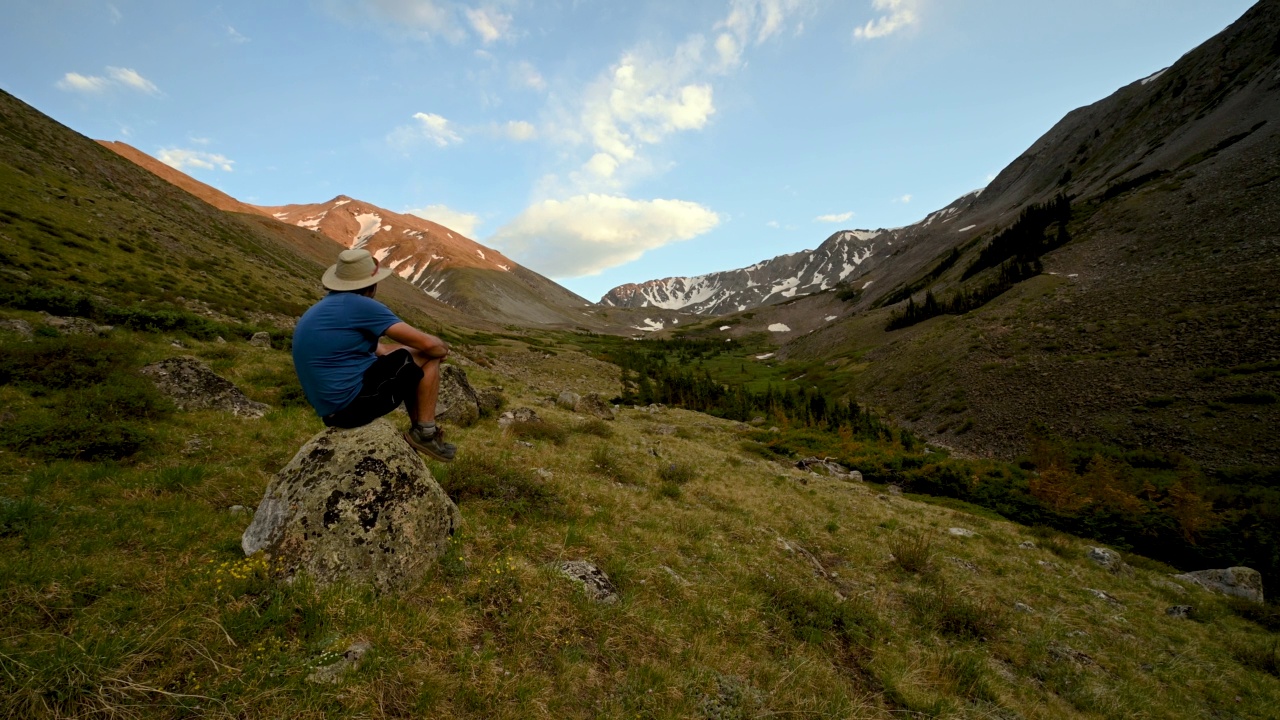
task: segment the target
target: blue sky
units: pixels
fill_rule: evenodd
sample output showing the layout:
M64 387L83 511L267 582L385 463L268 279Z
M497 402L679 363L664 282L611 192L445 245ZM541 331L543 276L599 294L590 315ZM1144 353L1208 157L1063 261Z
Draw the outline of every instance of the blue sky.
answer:
M0 87L87 136L127 142L246 202L267 205L320 202L343 193L398 212L413 211L457 229L594 301L616 284L735 268L817 245L837 229L892 227L911 223L988 180L1067 113L1166 66L1237 19L1253 3L1245 0L639 0L321 0L287 3L245 2L8 0L0 33Z

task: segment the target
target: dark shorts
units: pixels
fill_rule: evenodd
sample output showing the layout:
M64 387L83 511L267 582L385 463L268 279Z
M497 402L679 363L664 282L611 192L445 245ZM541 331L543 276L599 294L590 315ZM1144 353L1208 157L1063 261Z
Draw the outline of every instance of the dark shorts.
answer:
M352 428L365 425L395 409L408 398L413 397L424 374L407 349L400 349L378 358L363 374L361 392L347 406L336 412L322 418L326 426L345 428Z

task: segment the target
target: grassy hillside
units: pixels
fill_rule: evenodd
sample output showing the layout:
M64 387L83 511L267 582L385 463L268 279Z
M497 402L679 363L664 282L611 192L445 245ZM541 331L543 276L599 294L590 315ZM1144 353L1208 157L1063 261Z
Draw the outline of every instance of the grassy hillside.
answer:
M103 341L58 337L45 330L34 344L3 335L0 354L9 424L111 389L151 419L99 417L99 429L132 423L146 441L119 459L59 459L51 447L10 445L0 456L0 714L17 717L763 717L886 717L903 715L998 717L1266 716L1280 700L1275 610L1238 604L1171 584L1160 564L1130 555L1133 572L1114 574L1085 559L1086 543L1048 529L1030 530L978 510L888 493L884 487L809 475L755 451L763 432L690 411L624 412L615 423L590 421L539 403L557 390L619 392L617 369L571 350L572 337L525 342L475 335L473 383L504 385L510 405L534 406L552 427L537 436L503 434L492 417L454 433L462 457L432 469L461 507L465 524L453 550L425 582L401 597L378 597L359 587L274 586L237 544L249 517L227 508L256 505L269 478L321 424L297 399L287 352L188 339L176 350L167 335L117 331ZM193 353L275 410L258 421L211 412L176 412L129 380L147 360ZM596 606L548 566L563 559L587 559L603 567L620 590L620 603ZM357 640L373 646L361 667L339 685L316 685L305 678ZM22 370L59 351L83 359L77 382ZM900 443L850 438L862 453L903 454ZM1169 617L1166 607L1192 604L1190 619Z

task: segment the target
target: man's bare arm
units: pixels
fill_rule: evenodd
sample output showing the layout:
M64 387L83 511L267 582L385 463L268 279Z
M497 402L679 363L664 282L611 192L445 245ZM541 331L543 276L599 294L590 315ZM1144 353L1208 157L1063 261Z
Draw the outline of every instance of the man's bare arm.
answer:
M417 350L427 357L434 359L445 359L449 353L449 345L439 338L423 332L404 322L399 322L389 327L385 332L385 336L407 347Z

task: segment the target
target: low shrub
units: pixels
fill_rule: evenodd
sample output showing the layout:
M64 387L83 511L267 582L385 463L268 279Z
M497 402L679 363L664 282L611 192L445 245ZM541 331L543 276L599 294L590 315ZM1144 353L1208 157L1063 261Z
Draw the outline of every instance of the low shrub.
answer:
M657 473L658 479L665 484L669 483L677 485L683 485L693 480L697 477L697 469L688 463L676 462L671 463L664 463L659 466Z
M554 423L544 420L539 421L514 423L508 427L507 432L518 439L522 439L527 441L534 440L550 441L557 445L564 445L568 439L569 433L566 429Z
M1233 404L1256 405L1264 405L1275 404L1279 399L1276 394L1266 391L1254 391L1232 394L1223 398L1224 402Z
M924 573L932 570L933 544L931 538L922 533L905 531L894 534L889 541L889 549L892 554L894 563L903 570L913 573Z
M140 451L152 438L141 426L127 421L99 422L79 413L70 414L53 412L46 409L36 409L25 413L22 417L5 425L0 436L0 446L32 457L86 460L118 460L131 457Z
M525 467L511 463L507 457L489 457L468 452L450 464L438 466L438 478L444 490L458 504L479 500L495 502L513 517L554 516L561 514L561 499Z
M39 392L67 388L81 388L105 382L108 377L125 369L136 356L136 346L119 340L86 335L71 335L54 338L40 338L30 342L0 346L0 385L13 384L25 389Z
M1250 644L1242 644L1236 647L1233 653L1238 661L1243 665L1251 669L1265 673L1280 679L1280 639L1273 638Z
M628 483L634 482L631 474L624 468L619 460L617 450L606 444L602 443L592 448L589 458L591 471L617 482Z
M1007 624L1007 616L1003 610L989 600L972 598L953 590L944 584L939 584L904 594L904 601L908 609L921 624L941 634L960 639L975 640L993 640L1001 633Z
M613 437L614 431L608 422L600 419L588 419L574 426L573 432L577 434L591 435L597 437L607 439Z

